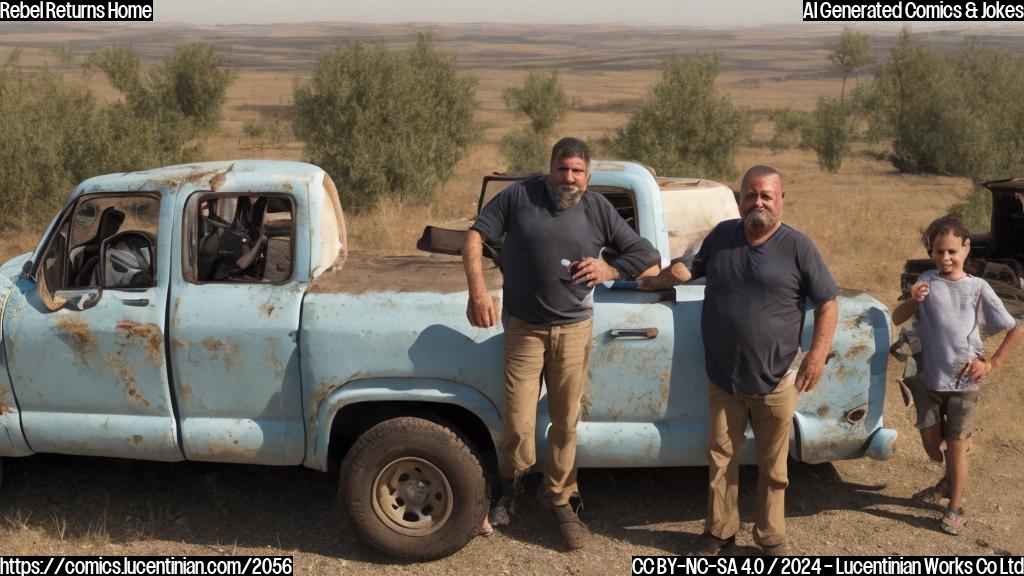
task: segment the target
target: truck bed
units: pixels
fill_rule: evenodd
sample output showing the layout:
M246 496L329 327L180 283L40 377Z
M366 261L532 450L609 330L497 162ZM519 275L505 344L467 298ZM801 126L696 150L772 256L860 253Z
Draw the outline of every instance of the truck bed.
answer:
M371 292L423 292L452 293L468 290L461 257L433 254L399 255L388 255L364 251L350 251L346 259L314 280L308 291L312 293L340 293L359 294ZM495 290L502 287L502 272L488 259L484 259L484 273L488 289Z

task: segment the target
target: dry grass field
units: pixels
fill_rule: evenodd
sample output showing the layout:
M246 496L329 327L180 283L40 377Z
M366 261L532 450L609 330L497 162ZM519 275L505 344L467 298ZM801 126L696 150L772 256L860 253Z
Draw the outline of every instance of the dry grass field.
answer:
M0 59L15 47L22 47L21 66L50 68L93 87L104 99L116 96L98 75L82 76L77 65L88 53L116 42L131 42L151 63L183 40L215 42L236 74L221 125L207 147L208 158L302 158L301 143L292 141L275 148L260 148L243 136L242 124L288 117L294 85L308 77L316 55L353 38L408 46L420 30L433 29L438 48L457 54L460 70L479 78L477 119L484 127L482 141L466 155L432 207L389 205L349 220L352 246L409 254L424 224L472 216L482 174L504 168L496 148L501 135L522 123L503 108L500 91L521 81L530 70L558 70L567 93L579 103L558 126L557 133L595 139L622 124L659 75L661 58L717 52L721 65L720 86L738 104L755 111L788 106L809 111L820 94L838 96L841 81L826 59L838 27L757 28L736 30L596 27L566 35L559 30L516 26L359 26L353 25L172 27L155 25L107 27L46 24L15 27L0 24ZM52 456L7 461L5 483L0 492L0 550L8 554L291 554L299 574L625 574L630 554L685 554L701 531L706 469L583 471L581 481L588 501L585 516L595 535L591 547L569 555L558 551L558 533L531 502L510 529L475 541L452 558L420 565L393 564L365 550L353 537L346 521L331 514L335 479L304 469L277 469L199 464L171 465ZM968 492L969 527L959 539L937 532L938 510L915 502L909 496L935 480L939 471L928 463L894 383L888 396L886 422L900 431L899 456L886 462L863 460L793 468L788 506L790 541L803 554L1024 554L1024 522L1018 508L1024 489L1024 428L1017 408L1024 404L1024 356L1020 355L986 382ZM776 166L785 175L786 221L813 237L840 285L869 292L890 307L896 302L902 260L923 255L917 237L921 228L970 189L967 179L900 174L873 149L861 144L836 175L819 171L812 152L744 147L739 168L758 162ZM740 539L741 552L754 552L749 534L755 473L743 472L741 498L745 531ZM35 247L37 230L0 237L0 254L7 256ZM1024 41L1013 29L985 29L985 39L1024 52ZM927 40L955 49L970 32L932 30ZM868 30L880 57L893 42L897 28ZM76 64L62 63L53 52L62 45L72 49ZM758 123L754 138L770 138L770 123Z

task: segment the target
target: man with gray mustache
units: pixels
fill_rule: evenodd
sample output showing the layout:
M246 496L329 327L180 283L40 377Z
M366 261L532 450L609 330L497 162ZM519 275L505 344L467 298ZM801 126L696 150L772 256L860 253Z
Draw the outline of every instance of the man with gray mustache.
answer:
M640 283L643 289L663 289L692 278L707 277L702 316L702 331L709 384L708 423L709 494L702 553L715 555L734 543L739 527L738 498L738 457L749 418L754 433L759 474L753 539L768 556L787 554L784 510L789 434L798 393L813 390L821 377L837 321L837 288L816 248L808 237L782 222L784 195L780 172L767 166L753 166L742 179L739 208L741 219L721 222L707 235L690 269L675 261L657 277ZM792 369L799 350L806 301L814 304L814 325L810 347L796 371Z
M471 325L486 328L498 324L497 310L484 281L482 270L482 240L505 237L500 259L503 275L503 295L505 315L504 364L507 407L504 416L506 436L501 445L502 498L491 514L491 524L500 525L508 522L521 477L536 463L534 430L542 375L547 388L551 421L543 481L538 494L543 504L552 508L568 549L582 548L587 532L569 501L578 494L575 460L577 423L587 375L591 345L592 288L600 282L657 273L661 255L623 220L610 202L598 193L586 192L590 171L590 152L583 140L564 138L553 146L549 174L525 179L500 192L482 210L463 242L462 253L469 289L467 316ZM618 256L608 262L598 256L605 246L614 249Z

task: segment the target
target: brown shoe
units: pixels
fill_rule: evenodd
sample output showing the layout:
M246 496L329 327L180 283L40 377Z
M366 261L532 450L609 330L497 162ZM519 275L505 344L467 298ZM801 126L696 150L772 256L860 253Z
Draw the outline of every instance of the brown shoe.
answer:
M718 538L709 533L704 533L696 549L694 550L693 555L698 556L719 556L728 548L735 544L735 535L725 539Z
M575 550L583 547L588 536L589 532L586 526L575 513L570 505L566 505L554 506L554 513L559 526L559 530L566 545L570 550Z

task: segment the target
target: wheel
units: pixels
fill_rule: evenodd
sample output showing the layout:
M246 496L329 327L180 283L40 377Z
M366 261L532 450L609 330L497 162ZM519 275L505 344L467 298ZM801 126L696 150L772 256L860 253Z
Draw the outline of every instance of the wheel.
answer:
M359 535L372 546L394 556L419 560L447 556L462 548L479 530L488 504L484 471L475 453L453 430L435 422L413 417L399 417L377 424L359 437L344 460L341 470L339 486L339 503L345 506Z

